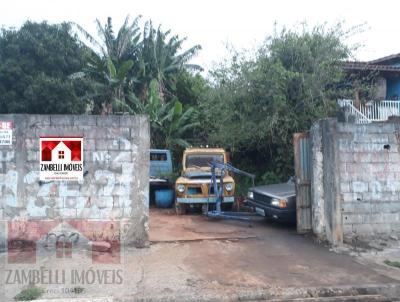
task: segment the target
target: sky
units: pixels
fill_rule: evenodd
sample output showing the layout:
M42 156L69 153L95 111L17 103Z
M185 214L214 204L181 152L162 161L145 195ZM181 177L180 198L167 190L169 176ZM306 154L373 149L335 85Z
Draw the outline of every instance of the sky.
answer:
M170 29L181 37L187 37L186 48L199 43L203 49L193 62L201 65L208 69L228 56L227 46L240 50L245 49L254 49L264 41L267 36L272 34L276 23L278 27L297 28L304 22L311 26L325 23L330 26L342 21L347 28L362 24L363 31L347 39L346 43L362 45L355 53L355 60L370 60L400 52L400 22L399 18L400 4L398 0L365 1L345 0L244 0L117 0L110 1L96 0L1 0L0 5L0 25L7 27L19 27L25 20L38 21L46 20L51 23L66 21L77 22L91 33L96 34L95 19L105 22L106 18L111 15L116 29L120 26L127 15L134 17L141 14L143 20L152 19L154 24L162 24L163 29Z

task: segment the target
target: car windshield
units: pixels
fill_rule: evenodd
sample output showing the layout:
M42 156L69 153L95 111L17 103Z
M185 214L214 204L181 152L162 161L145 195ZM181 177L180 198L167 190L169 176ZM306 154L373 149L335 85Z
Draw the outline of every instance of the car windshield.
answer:
M158 152L151 152L150 155L150 161L167 161L167 155L166 153Z
M217 162L223 163L224 161L224 155L222 154L190 154L186 156L186 168L206 167L210 167L210 163L214 161Z

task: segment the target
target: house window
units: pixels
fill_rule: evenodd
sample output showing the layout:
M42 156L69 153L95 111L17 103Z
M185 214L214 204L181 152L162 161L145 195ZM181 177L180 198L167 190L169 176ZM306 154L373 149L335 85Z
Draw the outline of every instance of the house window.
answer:
M58 158L60 159L64 159L64 151L58 151Z

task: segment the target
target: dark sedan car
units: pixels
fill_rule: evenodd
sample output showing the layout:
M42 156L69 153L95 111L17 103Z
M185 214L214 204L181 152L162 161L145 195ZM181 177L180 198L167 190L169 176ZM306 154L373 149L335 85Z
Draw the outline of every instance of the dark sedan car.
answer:
M256 212L261 215L270 218L292 223L296 223L296 199L295 186L293 182L279 184L267 185L250 188L246 200L248 204L254 207Z

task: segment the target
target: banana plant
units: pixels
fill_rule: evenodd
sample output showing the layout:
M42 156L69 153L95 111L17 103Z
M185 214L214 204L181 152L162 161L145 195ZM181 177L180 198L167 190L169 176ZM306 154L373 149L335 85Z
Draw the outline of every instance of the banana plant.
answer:
M83 69L83 76L89 76L96 80L96 93L93 97L97 106L102 114L111 114L114 112L124 112L133 113L133 111L125 101L125 92L130 83L129 82L128 74L134 65L132 60L121 61L117 66L111 58L102 59L96 54L92 53L88 60L87 66Z
M170 97L170 91L174 89L175 76L182 70L202 70L200 66L188 63L201 49L200 45L196 45L180 53L182 46L186 39L181 39L176 35L172 36L170 30L165 31L161 30L161 27L155 28L150 20L145 25L143 32L143 38L140 44L140 51L138 52L139 64L134 68L138 68L137 73L140 80L141 91L140 95L146 96L150 88L148 83L155 79L157 84L158 92L161 102L166 102L167 96Z
M162 123L165 127L164 126L165 136L165 144L167 149L173 149L178 146L185 148L189 146L189 143L185 140L183 138L187 132L196 128L200 126L200 124L197 120L197 115L193 107L183 111L183 107L182 103L176 100L173 107L169 111L167 115L163 118Z
M186 147L190 145L184 138L188 131L192 130L200 125L197 113L193 107L183 111L183 104L176 98L166 104L161 100L158 88L159 88L157 79L153 79L150 83L149 88L148 100L144 102L133 95L129 96L131 110L138 114L145 114L149 117L151 128L151 144L155 147L173 149L177 147Z
M89 76L96 82L96 93L93 97L95 107L94 112L98 111L104 114L110 114L116 112L127 112L132 113L129 104L126 103L126 94L133 90L134 83L137 82L136 78L130 74L133 68L139 46L140 34L138 24L139 17L135 18L131 23L128 16L123 24L115 35L112 24L112 19L108 18L106 23L102 25L99 20L96 20L97 28L100 40L97 40L80 26L74 23L73 24L78 31L84 38L84 42L87 47L87 64L81 74Z

